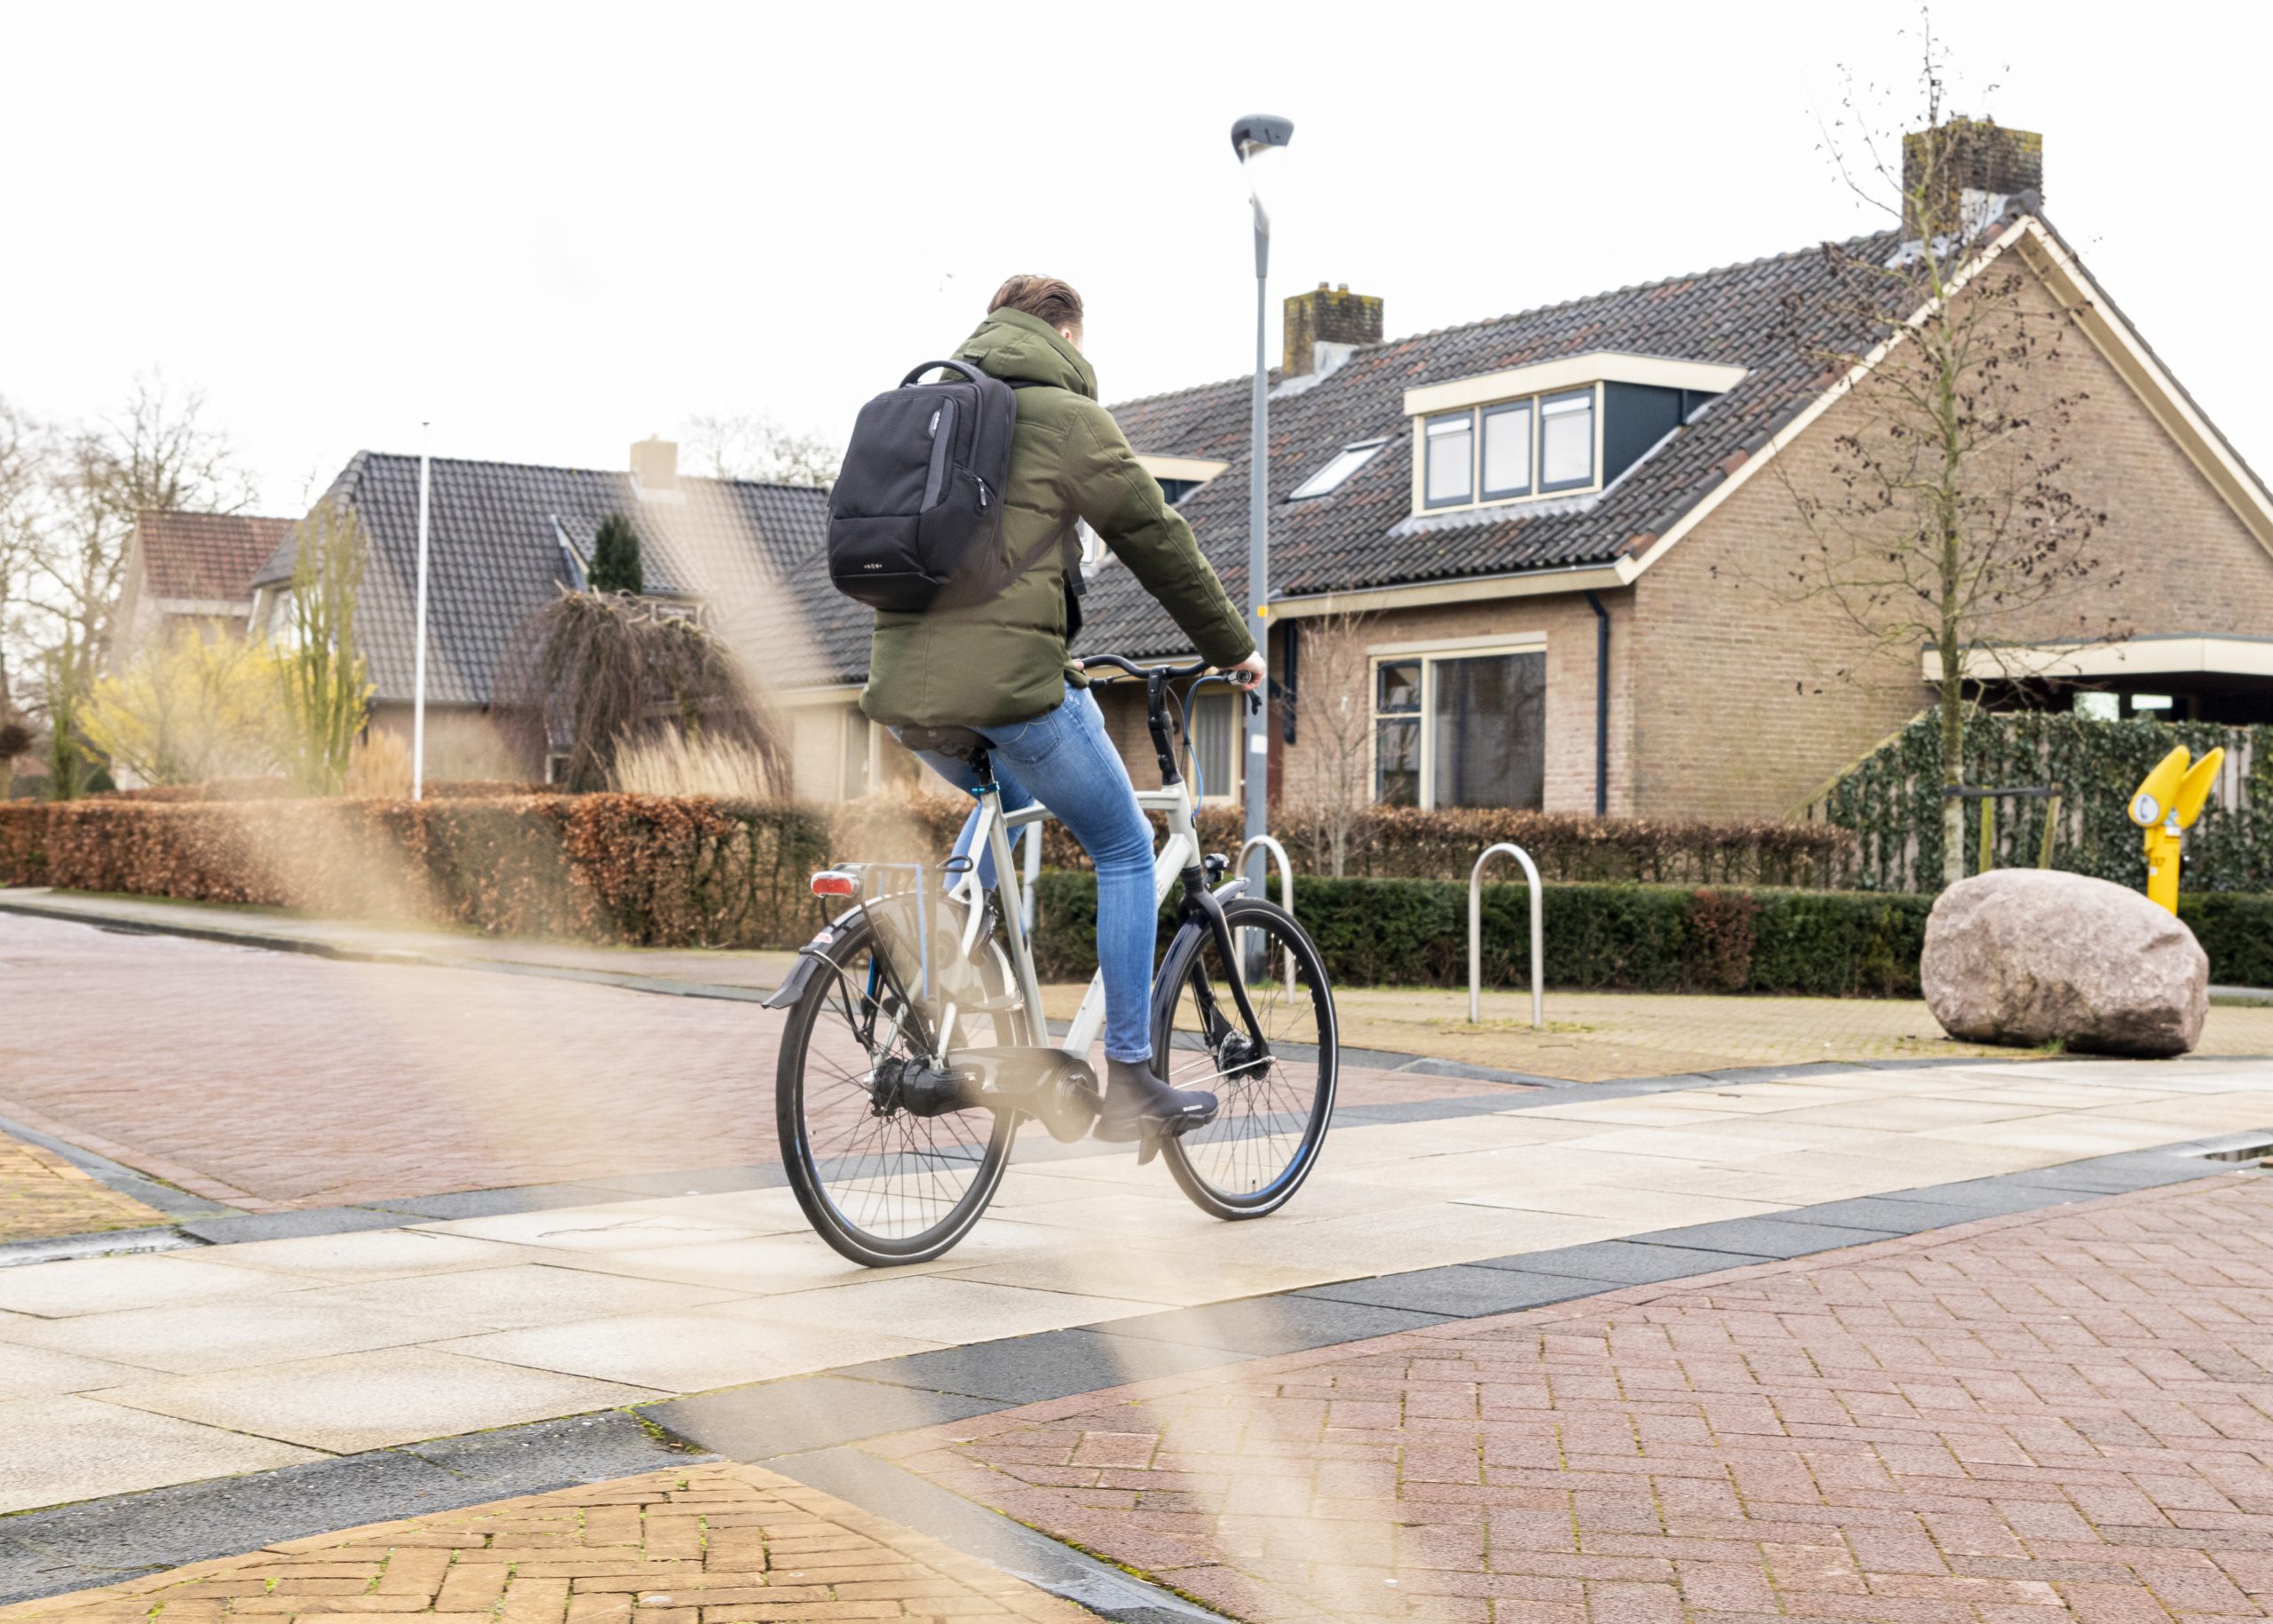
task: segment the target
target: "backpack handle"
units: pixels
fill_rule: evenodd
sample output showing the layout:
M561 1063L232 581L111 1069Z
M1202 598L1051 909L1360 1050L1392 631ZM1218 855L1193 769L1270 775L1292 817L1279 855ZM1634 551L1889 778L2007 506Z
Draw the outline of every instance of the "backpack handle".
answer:
M951 369L961 373L973 384L985 383L986 376L975 367L958 360L926 361L916 366L903 379L900 387L906 387L915 384L917 379L924 374L936 368Z

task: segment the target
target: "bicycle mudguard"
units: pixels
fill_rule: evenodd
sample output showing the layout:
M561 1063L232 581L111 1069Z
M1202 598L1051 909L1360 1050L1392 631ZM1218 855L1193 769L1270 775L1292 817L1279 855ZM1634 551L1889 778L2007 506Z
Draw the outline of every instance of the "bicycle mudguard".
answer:
M759 1002L762 1008L782 1010L794 1005L823 963L836 965L829 955L836 941L861 919L865 907L858 907L846 910L799 948L797 959L780 985Z

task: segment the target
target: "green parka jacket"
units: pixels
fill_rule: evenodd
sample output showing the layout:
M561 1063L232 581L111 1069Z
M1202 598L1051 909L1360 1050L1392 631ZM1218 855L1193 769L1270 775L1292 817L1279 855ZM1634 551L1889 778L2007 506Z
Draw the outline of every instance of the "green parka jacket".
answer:
M1141 467L1118 424L1098 400L1095 373L1082 356L1045 321L1004 308L992 313L954 355L999 378L1031 380L1043 386L1019 389L1000 543L1008 559L1030 554L1074 516L1087 521L1191 638L1197 653L1216 666L1234 665L1254 651L1251 636L1183 518L1166 503L1157 481ZM989 726L1033 718L1058 706L1068 679L1080 683L1066 650L1065 549L1049 548L997 598L920 614L878 613L873 638L870 677L860 703L867 717L887 725Z

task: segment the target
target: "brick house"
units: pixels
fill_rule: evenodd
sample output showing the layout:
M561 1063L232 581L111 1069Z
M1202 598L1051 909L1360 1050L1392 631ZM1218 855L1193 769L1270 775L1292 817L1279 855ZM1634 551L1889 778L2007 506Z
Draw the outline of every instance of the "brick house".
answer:
M640 539L645 596L672 611L701 615L733 645L762 683L788 671L835 670L866 653L866 627L822 620L804 606L816 596L810 566L823 547L827 491L814 487L682 477L671 441L639 441L625 470L578 469L435 457L430 464L427 769L434 779L549 779L554 762L519 758L491 719L519 627L561 590L584 588L598 525L611 514L626 518ZM352 458L322 498L355 514L368 544L355 625L372 684L371 725L409 738L414 700L419 457L363 450ZM865 791L875 747L865 722L851 729L832 708L792 708L799 796L828 800ZM257 633L275 637L288 626L294 549L290 527L253 573L248 618ZM817 592L833 597L822 571Z
M1268 759L1274 796L1312 794L1324 764L1304 716L1353 703L1371 717L1365 771L1375 798L1424 804L1494 804L1661 817L1781 817L1925 707L1938 665L1915 653L1857 662L1858 634L1833 605L1778 593L1770 583L1805 541L1794 495L1826 488L1834 442L1863 409L1846 384L1801 357L1784 313L1825 292L1821 246L1410 337L1384 339L1382 301L1324 286L1287 299L1283 364L1271 376L1271 660L1281 693ZM2073 331L2038 383L2077 402L2063 440L2083 499L2107 513L2093 543L2108 562L2101 593L2126 635L2091 645L2061 640L2047 615L2041 644L2006 649L1981 690L1989 704L2273 721L2273 499L2098 287L2042 212L2040 139L2009 131L1978 154L1986 217L1979 261L2020 266L2023 298ZM1242 377L1114 406L1114 413L1239 600L1245 590L1251 379ZM1127 572L1106 558L1094 566L1077 651L1188 659L1181 637ZM821 595L811 609L851 660L793 694L802 703L850 710L864 673L851 608ZM1193 729L1208 796L1237 796L1241 760L1229 696L1203 700ZM1335 693L1305 677L1305 640L1349 614L1362 615L1363 667ZM1134 693L1105 690L1107 717L1139 782L1153 772ZM1876 264L1903 250L1892 229L1837 246Z
M165 511L138 513L123 566L121 595L109 658L114 667L123 663L138 649L180 627L209 635L219 630L242 633L252 607L254 574L291 533L294 521L289 519Z

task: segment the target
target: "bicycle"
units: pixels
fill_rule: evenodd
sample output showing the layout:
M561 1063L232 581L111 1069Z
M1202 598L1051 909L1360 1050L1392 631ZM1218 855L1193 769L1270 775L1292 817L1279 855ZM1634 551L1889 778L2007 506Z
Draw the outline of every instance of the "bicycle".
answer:
M851 902L803 948L792 973L764 1004L789 1011L777 1068L777 1124L789 1184L812 1225L843 1256L873 1267L939 1257L968 1234L998 1190L1018 1126L1032 1117L1064 1144L1086 1137L1102 1100L1087 1054L1104 1026L1103 973L1093 978L1062 1041L1050 1041L1011 838L1040 839L1045 806L1003 814L982 736L970 728L903 729L904 742L961 756L978 770L978 820L966 858L944 864L841 864L812 876L815 896ZM1179 772L1167 712L1170 682L1203 675L1206 664L1146 668L1116 655L1086 661L1142 680L1162 787L1136 796L1141 807L1165 814L1166 834L1154 860L1156 904L1181 887L1176 929L1154 978L1150 1026L1156 1067L1172 1086L1216 1090L1222 1108L1208 1125L1140 1145L1140 1163L1160 1155L1181 1190L1203 1210L1224 1221L1259 1218L1285 1206L1313 1169L1332 1114L1338 1070L1338 1038L1330 986L1316 945L1289 913L1224 876L1226 859L1200 852L1191 790ZM981 851L992 860L993 886L982 884Z

